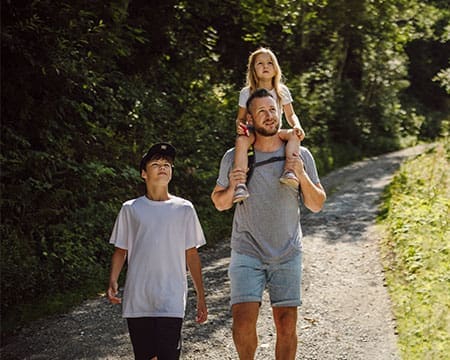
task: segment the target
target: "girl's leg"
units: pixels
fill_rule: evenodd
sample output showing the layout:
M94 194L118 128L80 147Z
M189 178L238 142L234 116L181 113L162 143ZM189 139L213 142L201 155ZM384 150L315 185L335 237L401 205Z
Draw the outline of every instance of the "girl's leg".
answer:
M286 157L287 159L292 158L297 154L299 154L300 140L293 130L286 130L282 129L279 131L279 135L282 140L287 141L285 151ZM299 184L299 181L294 172L290 169L285 167L284 171L280 179L282 183L293 187L298 188Z
M250 134L249 136L241 135L237 136L235 144L234 168L237 168L246 171L248 170L248 157L247 153L248 149L254 141L254 134ZM249 197L248 189L245 183L243 183L236 186L233 198L233 202L239 202L244 200Z

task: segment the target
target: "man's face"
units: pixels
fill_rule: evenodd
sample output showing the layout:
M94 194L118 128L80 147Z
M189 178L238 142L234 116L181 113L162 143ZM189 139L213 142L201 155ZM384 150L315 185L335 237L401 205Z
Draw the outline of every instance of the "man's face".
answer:
M253 99L250 105L250 114L248 114L248 119L249 123L253 124L256 133L265 136L272 136L277 134L280 125L275 101L272 97L268 96L266 97Z

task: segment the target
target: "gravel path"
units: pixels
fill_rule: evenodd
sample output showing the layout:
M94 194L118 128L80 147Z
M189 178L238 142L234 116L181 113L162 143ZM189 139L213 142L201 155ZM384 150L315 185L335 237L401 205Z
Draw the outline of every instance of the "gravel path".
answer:
M299 311L298 333L299 339L297 359L332 360L389 360L400 359L396 347L395 323L392 317L389 299L380 262L378 248L379 232L374 224L381 192L391 179L393 173L402 161L423 152L425 146L418 146L356 163L331 173L322 180L329 196L322 212L315 214L304 211L302 222L305 235L304 240L303 304ZM105 298L99 298L84 303L68 314L35 322L2 347L0 354L1 360L22 359L133 359L132 352L125 323L120 314L120 307L110 305ZM194 304L192 287L184 328L183 360L214 360L237 359L231 336L231 318L228 304L229 286L227 271L230 250L227 241L215 248L202 252L202 257L209 315L208 323L198 326L193 320ZM266 294L258 322L259 344L256 359L274 359L275 332L270 308Z

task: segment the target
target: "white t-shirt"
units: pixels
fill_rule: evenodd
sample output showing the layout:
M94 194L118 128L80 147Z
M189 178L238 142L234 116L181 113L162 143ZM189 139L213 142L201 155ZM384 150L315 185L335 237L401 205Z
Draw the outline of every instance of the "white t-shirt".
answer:
M124 202L116 220L110 240L111 244L128 251L128 266L123 301L123 317L171 317L184 318L187 294L187 272L185 251L190 248L203 246L206 242L204 235L194 207L188 200L173 196L168 201L153 201L144 196Z
M282 126L282 122L283 106L293 102L292 96L289 90L286 86L282 84L280 88L282 96L281 103L282 106L278 106L279 102L278 94L277 96L275 89L269 90L268 91L273 97L277 103L279 119L280 119L280 127ZM250 95L250 87L245 87L240 91L239 98L239 106L246 109L246 103Z

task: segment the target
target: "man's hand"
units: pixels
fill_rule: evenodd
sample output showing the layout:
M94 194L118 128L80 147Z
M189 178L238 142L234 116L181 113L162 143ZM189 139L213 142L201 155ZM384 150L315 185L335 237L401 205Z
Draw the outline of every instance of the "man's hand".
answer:
M237 184L245 184L247 179L247 173L248 169L245 170L237 168L235 168L230 172L229 177L229 187L234 190Z
M286 160L285 164L285 168L290 170L294 172L297 178L299 179L304 176L305 176L305 171L303 162L301 158L298 153L294 153L292 157L287 157Z

